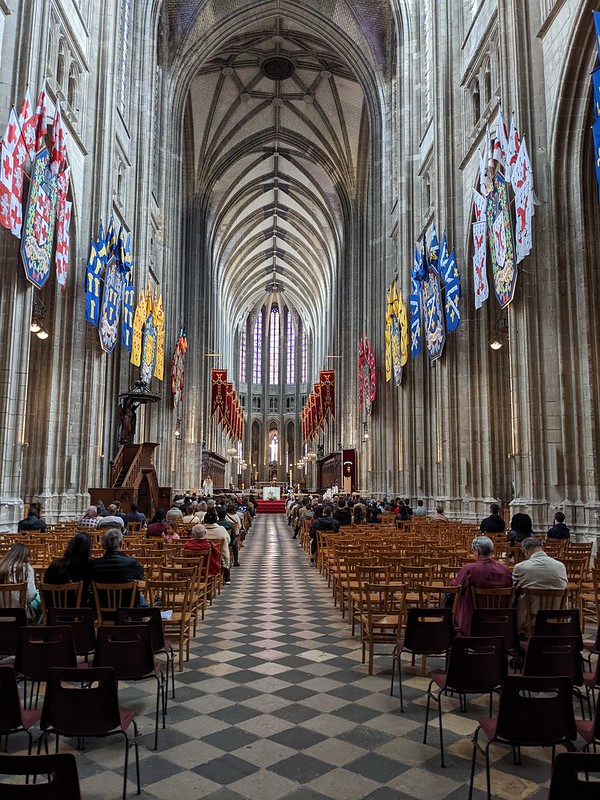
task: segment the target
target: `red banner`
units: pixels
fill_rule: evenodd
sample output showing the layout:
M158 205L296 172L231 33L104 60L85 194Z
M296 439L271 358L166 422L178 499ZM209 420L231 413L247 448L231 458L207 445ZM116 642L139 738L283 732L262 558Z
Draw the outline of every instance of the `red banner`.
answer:
M227 370L212 369L212 376L211 399L211 417L218 411L218 419L223 420L225 413L225 391L227 380Z

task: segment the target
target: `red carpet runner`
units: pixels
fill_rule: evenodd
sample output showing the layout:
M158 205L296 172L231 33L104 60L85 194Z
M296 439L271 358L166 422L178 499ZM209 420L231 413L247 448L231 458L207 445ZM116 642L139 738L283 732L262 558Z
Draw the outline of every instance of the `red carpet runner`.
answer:
M279 514L285 513L285 498L280 500L258 500L258 513Z

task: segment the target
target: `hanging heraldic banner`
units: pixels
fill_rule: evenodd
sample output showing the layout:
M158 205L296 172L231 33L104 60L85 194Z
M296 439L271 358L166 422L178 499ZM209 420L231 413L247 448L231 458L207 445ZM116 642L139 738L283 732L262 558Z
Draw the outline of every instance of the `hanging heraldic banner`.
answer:
M506 182L503 177L497 174L494 178L493 185L493 192L489 195L486 213L491 262L495 294L501 307L506 307L513 299L516 286L517 276L514 248L514 242L510 218L508 194Z
M431 361L435 360L441 356L445 341L444 308L441 297L439 275L434 268L430 266L427 276L422 285L422 294L424 329L425 344Z
M31 183L22 239L21 254L27 279L39 289L45 284L50 275L58 193L56 176L50 171L50 159L48 151L46 147L37 154L33 167Z
M99 336L102 349L107 353L112 353L119 336L123 285L123 276L120 271L115 257L111 256L105 270L105 282L100 315L99 328Z

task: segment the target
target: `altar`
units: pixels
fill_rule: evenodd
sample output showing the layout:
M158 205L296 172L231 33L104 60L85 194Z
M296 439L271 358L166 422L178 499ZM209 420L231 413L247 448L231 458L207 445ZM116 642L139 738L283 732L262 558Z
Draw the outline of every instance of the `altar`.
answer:
M264 486L262 489L262 500L281 500L281 487L277 486Z

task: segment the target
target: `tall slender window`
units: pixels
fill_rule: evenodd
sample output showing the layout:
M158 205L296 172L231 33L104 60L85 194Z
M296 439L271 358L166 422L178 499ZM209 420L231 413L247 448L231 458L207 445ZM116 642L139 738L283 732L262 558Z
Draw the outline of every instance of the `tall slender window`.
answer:
M296 342L295 329L292 314L288 309L287 316L287 358L286 381L287 384L294 384L296 380L295 357L296 359Z
M301 383L307 383L307 334L305 330L303 330L301 340Z
M118 108L122 115L125 115L126 106L126 102L128 98L127 81L129 70L129 55L131 50L130 35L130 0L121 0L120 15L120 33L119 52L118 56L119 60Z
M255 384L262 384L262 378L261 360L262 352L262 310L259 310L254 328L253 345L253 355L252 382Z
M279 381L279 359L280 347L279 343L280 333L280 318L278 306L273 306L270 313L269 340L269 385L277 385Z
M247 344L246 327L244 326L240 334L239 363L239 383L246 383L246 366Z

